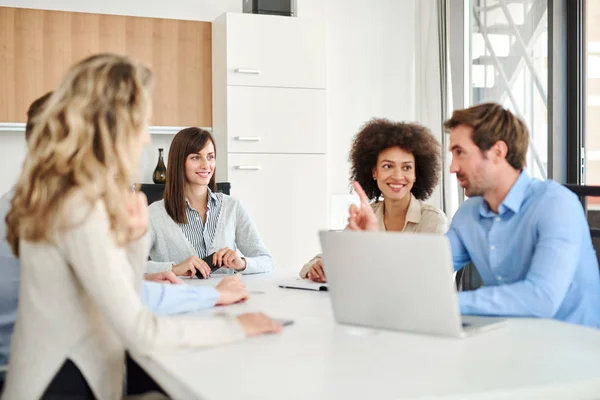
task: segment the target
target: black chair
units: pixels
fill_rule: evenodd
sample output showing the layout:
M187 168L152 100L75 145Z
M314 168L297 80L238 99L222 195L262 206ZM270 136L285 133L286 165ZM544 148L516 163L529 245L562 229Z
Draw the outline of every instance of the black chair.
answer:
M586 214L586 217L588 214L587 201L587 197L600 197L600 186L593 186L570 184L563 185L570 190L578 196ZM590 228L590 233L593 238L600 238L600 229L596 228Z
M148 197L148 204L152 204L154 202L162 199L164 191L165 185L163 184L140 184L140 190ZM228 182L220 182L216 184L217 188L217 192L223 193L230 196L231 184Z
M466 291L475 290L483 286L484 286L482 279L476 268L472 262L470 262L461 269L456 273L455 280L456 287L458 291Z

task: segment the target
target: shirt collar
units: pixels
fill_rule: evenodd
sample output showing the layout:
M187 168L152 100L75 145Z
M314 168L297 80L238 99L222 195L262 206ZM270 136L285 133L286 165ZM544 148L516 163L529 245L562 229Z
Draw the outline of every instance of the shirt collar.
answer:
M498 208L498 214L501 215L510 210L514 212L515 214L519 212L522 204L525 198L526 191L532 178L523 170L503 201ZM483 217L489 217L495 215L490 209L486 201L482 201L480 208L480 215Z
M217 201L217 195L209 188L208 187L208 192L209 200L207 204L207 209L209 210L213 204L214 205ZM185 197L186 206L190 209L193 209L187 197Z
M405 225L409 222L417 224L421 222L421 215L422 209L421 203L411 192L411 198L408 209L406 214ZM384 220L385 204L382 200L380 206L376 209L375 213L378 220L380 231L386 231Z

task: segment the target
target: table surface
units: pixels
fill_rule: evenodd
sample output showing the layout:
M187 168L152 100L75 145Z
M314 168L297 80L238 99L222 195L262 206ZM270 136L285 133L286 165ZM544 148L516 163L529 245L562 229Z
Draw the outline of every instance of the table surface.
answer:
M174 399L399 399L411 398L440 399L600 399L600 331L552 320L510 319L505 327L462 339L454 339L341 325L334 322L328 293L279 288L277 284L292 277L272 275L243 276L252 297L245 303L203 311L201 315L223 312L235 314L260 310L275 318L290 318L296 321L279 335L267 335L213 348L155 352L149 357L134 357ZM193 285L217 285L218 278L205 281L191 280ZM395 305L390 305L388 312L393 314Z

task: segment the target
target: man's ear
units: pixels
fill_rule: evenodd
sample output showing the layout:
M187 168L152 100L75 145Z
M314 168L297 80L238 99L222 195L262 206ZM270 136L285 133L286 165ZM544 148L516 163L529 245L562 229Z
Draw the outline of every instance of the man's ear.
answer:
M500 161L506 159L508 151L508 148L507 143L501 140L497 140L491 148L491 152L494 156L494 160Z

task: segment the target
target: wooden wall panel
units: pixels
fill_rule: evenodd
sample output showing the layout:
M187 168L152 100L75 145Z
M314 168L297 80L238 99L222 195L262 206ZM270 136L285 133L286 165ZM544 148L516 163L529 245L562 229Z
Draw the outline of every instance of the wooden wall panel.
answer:
M21 114L19 122L24 120L25 113L31 100L44 93L49 86L44 84L43 77L44 73L43 64L43 12L32 10L27 16L19 12L15 12L14 32L15 86L15 95L13 99L8 99L8 101L13 101L15 105L15 111Z
M100 37L99 16L94 14L74 13L72 15L70 31L72 39L71 42L72 60L81 60L95 53L100 47Z
M71 26L72 14L66 13L46 13L42 12L42 26L41 24L42 41L41 56L37 64L41 66L42 74L42 85L60 81L63 75L73 62L71 41L72 35L69 27ZM38 65L34 67L38 69Z
M212 126L211 59L211 26L209 22L186 21L38 10L0 7L0 80L2 88L0 92L0 122L24 122L27 108L33 100L56 86L70 65L90 55L102 52L112 52L127 55L148 65L154 71L155 81L153 96L153 125L178 126Z
M15 13L14 9L0 7L0 83L1 87L0 92L0 121L4 120L2 116L14 118L12 117L17 115L15 100L16 93L15 54L15 40L14 36L15 32ZM17 120L22 120L22 117Z

